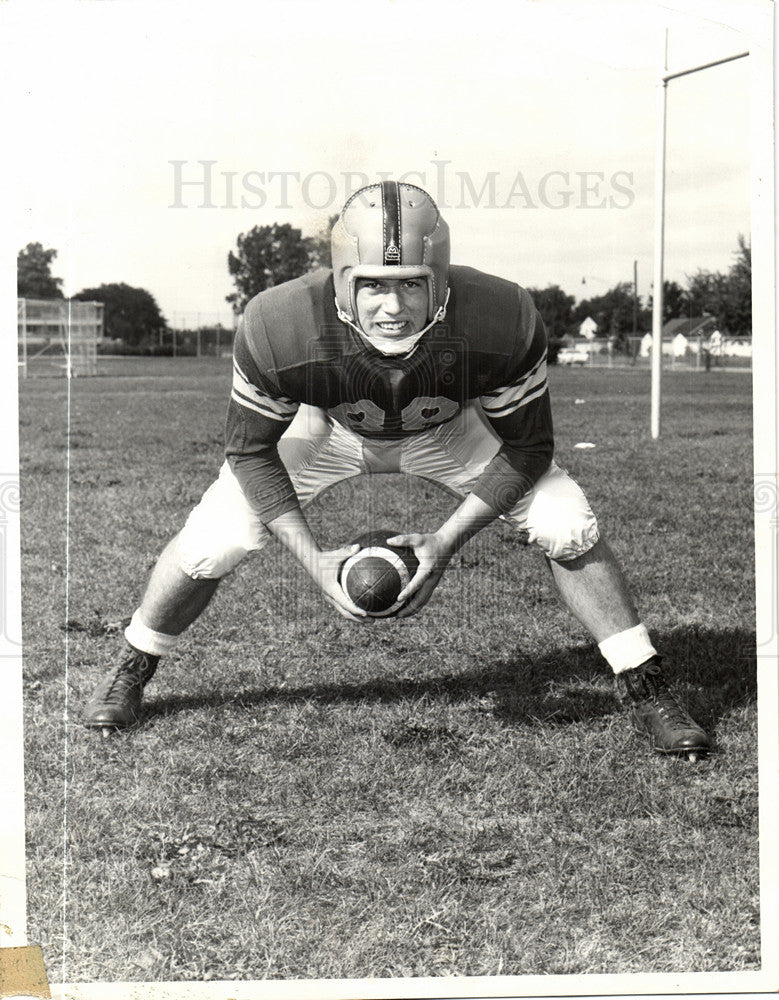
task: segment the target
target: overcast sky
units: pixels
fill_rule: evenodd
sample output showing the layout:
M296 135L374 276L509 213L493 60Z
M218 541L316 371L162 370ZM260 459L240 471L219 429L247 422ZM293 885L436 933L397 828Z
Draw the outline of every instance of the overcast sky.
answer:
M362 174L372 181L383 171L396 178L408 171L439 200L453 232L453 259L538 287L556 283L578 299L600 293L618 281L631 281L637 259L640 295L648 295L652 269L656 88L666 26L671 70L772 43L744 32L765 16L765 2L611 3L546 0L414 3L409 0L163 4L118 1L111 3L6 4L0 11L17 120L15 251L34 240L59 250L53 273L64 278L66 295L105 282L123 281L152 291L169 322L230 320L226 258L238 235L259 224L288 221L310 234L338 207ZM666 277L678 281L699 268L727 271L740 233L750 234L750 59L741 60L669 83Z

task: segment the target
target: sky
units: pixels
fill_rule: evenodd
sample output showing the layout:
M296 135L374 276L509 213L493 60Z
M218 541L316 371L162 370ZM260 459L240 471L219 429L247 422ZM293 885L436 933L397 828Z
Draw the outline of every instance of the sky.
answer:
M361 182L406 175L436 197L452 231L453 259L537 288L556 283L578 300L602 293L619 281L631 281L636 260L640 296L648 296L652 275L657 78L668 28L668 65L673 71L771 43L764 30L766 2L623 3L551 0L415 3L410 0L183 4L35 2L0 4L0 24L12 114L13 254L31 240L59 250L53 269L67 293L119 280L149 290L173 326L232 320L225 298L233 289L225 261L239 234L257 225L288 222L313 234ZM741 234L750 234L750 58L672 81L668 86L666 278L681 283L699 268L727 271Z

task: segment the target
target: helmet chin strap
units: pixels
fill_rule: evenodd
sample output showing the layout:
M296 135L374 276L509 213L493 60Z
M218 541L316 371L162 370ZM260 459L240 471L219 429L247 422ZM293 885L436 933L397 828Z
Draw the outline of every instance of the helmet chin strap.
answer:
M443 303L436 312L432 320L420 331L403 338L385 338L367 334L359 326L355 324L339 306L337 300L335 302L338 319L350 327L372 346L384 355L406 355L412 353L421 337L435 325L445 318L450 293L451 289L447 288L445 299Z

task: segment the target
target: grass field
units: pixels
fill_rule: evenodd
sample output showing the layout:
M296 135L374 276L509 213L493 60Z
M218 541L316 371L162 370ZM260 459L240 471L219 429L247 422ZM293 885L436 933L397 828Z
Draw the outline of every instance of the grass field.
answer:
M612 693L607 668L578 625L559 607L541 554L522 549L504 525L494 525L462 550L424 614L404 623L357 626L338 617L272 546L223 583L213 603L150 684L144 726L105 742L79 725L82 705L120 647L117 624L130 615L157 554L219 468L229 362L161 359L118 363L103 376L72 381L69 443L65 380L29 378L21 389L22 487L29 919L31 940L42 945L51 981L230 979L729 971L759 968L754 592L752 544L751 379L742 372L675 371L664 377L663 438L648 440L649 380L644 370L551 371L559 461L580 479L626 572L679 693L716 739L716 753L697 765L655 757L630 729ZM334 489L311 513L321 538L341 543L375 522L409 531L435 527L452 501L421 483L379 476ZM66 484L70 483L70 546L66 546Z

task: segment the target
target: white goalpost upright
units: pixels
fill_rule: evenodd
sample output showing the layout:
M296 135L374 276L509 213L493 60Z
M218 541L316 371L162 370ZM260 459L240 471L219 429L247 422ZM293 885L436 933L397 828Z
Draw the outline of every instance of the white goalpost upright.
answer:
M68 378L80 375L95 375L97 370L97 344L103 338L104 324L104 304L99 302L85 302L77 300L55 299L48 300L21 298L17 300L18 339L20 348L19 363L23 377L27 377L29 361L46 353L53 347L60 350L65 359L63 367Z
M667 84L671 80L748 56L748 51L700 64L678 71L668 72L667 60L668 48L668 32L666 29L663 68L658 81L655 177L654 276L653 285L651 376L651 409L650 418L652 439L660 437L660 404L661 400L664 252L666 163Z

